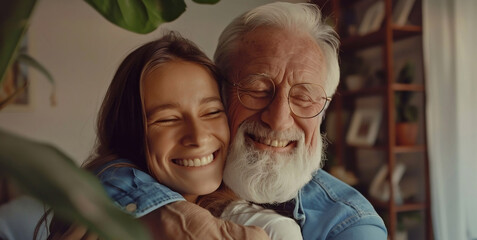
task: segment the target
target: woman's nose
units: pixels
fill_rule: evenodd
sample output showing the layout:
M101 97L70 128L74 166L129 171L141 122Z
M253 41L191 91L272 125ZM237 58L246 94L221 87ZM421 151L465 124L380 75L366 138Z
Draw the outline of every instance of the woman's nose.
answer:
M186 121L186 126L184 126L184 130L182 139L182 143L184 146L188 146L192 147L196 146L200 146L206 143L210 139L210 135L208 130L206 126L202 125L200 121L196 120Z

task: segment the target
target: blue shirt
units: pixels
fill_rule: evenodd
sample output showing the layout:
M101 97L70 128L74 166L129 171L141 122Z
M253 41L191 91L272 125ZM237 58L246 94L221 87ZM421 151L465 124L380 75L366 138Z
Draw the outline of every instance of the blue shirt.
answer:
M352 240L364 239L369 240L387 240L387 233L384 223L372 206L359 192L320 169L315 174L312 180L300 190L295 200L296 204L293 215L302 228L303 239ZM136 217L141 217L171 202L185 200L182 196L159 183L148 174L136 169L128 167L115 168L111 166L98 175L109 195L120 208ZM112 162L108 166L117 163L128 163L128 160L120 159Z

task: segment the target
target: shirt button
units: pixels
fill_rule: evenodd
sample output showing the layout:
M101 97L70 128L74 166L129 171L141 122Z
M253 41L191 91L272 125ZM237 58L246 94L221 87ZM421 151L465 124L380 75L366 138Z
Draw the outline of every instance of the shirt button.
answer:
M125 208L127 212L131 213L135 211L137 209L137 205L135 203L131 203L129 204L125 207Z

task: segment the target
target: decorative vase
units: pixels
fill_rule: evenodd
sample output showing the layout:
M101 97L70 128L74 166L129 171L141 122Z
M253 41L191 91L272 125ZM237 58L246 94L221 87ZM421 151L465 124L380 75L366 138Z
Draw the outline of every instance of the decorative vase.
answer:
M415 122L399 122L401 123L396 123L396 144L398 145L409 146L416 145L418 132L418 124Z
M361 89L364 86L365 80L364 76L357 74L353 74L348 76L347 76L345 80L345 83L348 90L353 91Z

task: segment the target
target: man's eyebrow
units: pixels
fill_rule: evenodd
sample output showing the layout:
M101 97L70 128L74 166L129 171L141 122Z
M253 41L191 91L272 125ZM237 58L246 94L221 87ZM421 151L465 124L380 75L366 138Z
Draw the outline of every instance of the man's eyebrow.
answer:
M200 104L203 104L211 102L220 102L220 103L222 102L220 97L216 96L212 96L214 97L208 97L201 99Z

